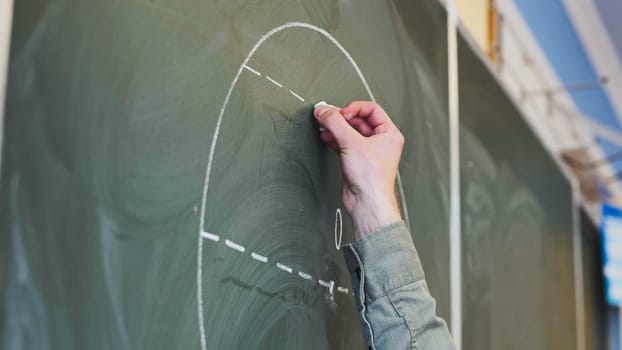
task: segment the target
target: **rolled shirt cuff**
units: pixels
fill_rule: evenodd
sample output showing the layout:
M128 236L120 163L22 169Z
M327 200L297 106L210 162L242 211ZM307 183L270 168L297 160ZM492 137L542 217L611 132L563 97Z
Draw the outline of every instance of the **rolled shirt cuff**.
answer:
M345 245L343 250L346 263L351 274L354 292L357 298L364 297L365 304L369 305L377 299L386 295L392 291L425 278L424 272L419 257L408 228L402 220L384 227L365 236L353 243Z

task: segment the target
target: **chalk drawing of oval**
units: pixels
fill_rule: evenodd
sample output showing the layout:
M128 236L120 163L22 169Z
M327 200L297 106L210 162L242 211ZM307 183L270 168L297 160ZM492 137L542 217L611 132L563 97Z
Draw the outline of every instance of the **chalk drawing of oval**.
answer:
M337 208L335 215L335 225L334 229L335 241L335 248L339 251L342 243L343 229L343 220L340 208Z
M205 328L205 318L203 306L203 236L210 235L205 226L205 212L215 151L218 143L218 138L223 118L232 94L242 73L249 67L246 65L263 43L276 33L292 28L304 28L322 35L335 45L352 66L365 89L368 95L370 100L375 101L374 96L364 76L355 61L342 45L329 33L325 30L311 24L300 22L289 22L274 28L263 35L254 45L239 67L235 76L231 82L219 113L210 148L206 170L201 205L198 235L197 262L197 302L198 324L200 336L200 342L202 350L207 350L207 340ZM407 224L408 224L408 214L404 198L400 175L398 175L397 181L401 199L402 210ZM340 239L337 243L341 244ZM251 74L253 74L251 67Z

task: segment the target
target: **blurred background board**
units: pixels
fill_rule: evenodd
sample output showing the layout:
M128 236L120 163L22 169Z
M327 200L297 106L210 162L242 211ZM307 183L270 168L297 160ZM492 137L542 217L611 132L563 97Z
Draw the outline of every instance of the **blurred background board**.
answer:
M584 306L586 322L586 349L608 349L608 338L607 326L609 310L605 298L605 290L601 249L600 233L598 229L585 211L581 209L580 216L580 224L582 244L582 252L585 300Z
M10 349L223 349L276 348L364 349L347 271L335 243L336 212L340 207L340 176L336 157L320 143L311 114L311 105L321 99L340 106L353 99L370 99L370 92L394 118L408 140L401 167L403 198L432 293L437 298L439 315L449 319L447 55L446 12L437 1L220 1L61 1L16 1L11 47L4 140L0 211L0 347ZM352 241L351 228L344 212L343 243ZM334 282L334 289L323 286L319 281Z
M470 45L463 39L458 42L459 74L461 165L463 309L463 349L576 349L575 289L573 268L573 210L571 188L567 180L521 116L518 110Z

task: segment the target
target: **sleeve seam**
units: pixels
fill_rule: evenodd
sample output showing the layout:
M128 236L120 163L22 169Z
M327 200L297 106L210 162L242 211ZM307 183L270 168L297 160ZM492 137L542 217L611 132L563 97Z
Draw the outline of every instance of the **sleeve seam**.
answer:
M404 316L402 314L397 306L394 302L390 297L390 293L385 296L393 308L395 312L402 320L404 324L404 325L408 331L410 336L410 346L411 350L415 350L418 349L418 346L412 330L408 322Z
M374 305L382 299L389 296L389 295L402 288L412 285L416 284L422 281L425 281L425 278L426 277L422 276L417 278L413 281L399 286L390 290L375 298L368 306L368 308L373 306Z

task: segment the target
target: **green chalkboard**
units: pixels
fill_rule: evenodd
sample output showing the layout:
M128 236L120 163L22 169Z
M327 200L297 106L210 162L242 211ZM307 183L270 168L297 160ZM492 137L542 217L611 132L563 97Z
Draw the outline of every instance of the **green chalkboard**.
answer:
M448 221L447 44L445 9L436 1L339 1L333 0L267 1L29 1L16 1L11 46L1 182L0 226L0 348L19 349L364 349L349 278L338 246L352 240L349 219L340 207L338 159L318 140L317 126L311 118L311 105L321 99L340 106L354 99L377 99L393 117L408 139L400 168L402 206L422 258L432 294L437 297L439 315L449 318Z
M459 40L459 73L461 169L462 232L463 314L463 349L576 349L575 292L573 268L573 209L570 185L494 77L465 40Z

